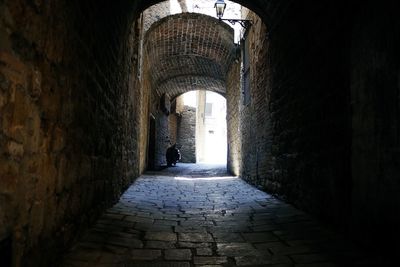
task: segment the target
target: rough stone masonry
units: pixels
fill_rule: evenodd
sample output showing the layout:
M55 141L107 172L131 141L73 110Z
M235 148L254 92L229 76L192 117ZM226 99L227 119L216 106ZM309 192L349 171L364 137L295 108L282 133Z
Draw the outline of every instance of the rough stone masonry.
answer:
M150 114L159 112L153 104L158 102L156 89L163 90L162 74L177 73L175 68L168 70L168 63L158 65L142 56L143 24L139 19L143 10L161 1L90 0L82 1L0 0L0 255L14 266L53 266L60 254L76 236L117 200L128 186L148 166L147 155ZM238 134L229 134L234 140L229 140L232 166L244 179L291 202L331 223L363 244L379 244L384 252L398 251L397 241L400 237L398 216L394 216L400 208L400 144L399 140L400 124L400 55L400 25L395 1L366 0L361 6L355 1L286 1L236 0L260 16L250 15L254 22L248 33L250 48L250 105L227 108L239 115L228 115L238 128L231 126ZM206 64L206 69L184 68L198 74L216 73L236 76L236 82L229 81L231 88L239 88L238 65L219 68L218 64ZM205 84L204 76L176 80L178 84ZM223 48L215 41L212 47L215 54L207 59L224 58ZM209 79L215 91L226 87L225 81ZM193 38L184 51L193 51L201 47ZM226 94L236 97L226 102L241 104L237 91ZM142 75L152 67L161 71L153 77ZM199 62L183 55L182 62ZM166 41L165 33L160 33L159 40Z

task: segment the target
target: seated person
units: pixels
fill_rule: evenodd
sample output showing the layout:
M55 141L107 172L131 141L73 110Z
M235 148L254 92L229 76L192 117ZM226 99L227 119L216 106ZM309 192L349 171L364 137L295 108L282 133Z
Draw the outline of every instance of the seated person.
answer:
M167 149L166 154L167 166L169 167L173 165L175 166L177 161L179 161L181 158L181 156L176 144L174 144Z

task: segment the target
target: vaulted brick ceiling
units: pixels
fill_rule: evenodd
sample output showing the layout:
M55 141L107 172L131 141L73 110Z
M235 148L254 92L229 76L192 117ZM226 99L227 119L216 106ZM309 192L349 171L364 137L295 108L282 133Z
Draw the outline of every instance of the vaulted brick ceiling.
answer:
M281 6L285 7L290 3L296 1L290 0L235 0L231 0L237 3L248 8L259 15L260 17L264 19L268 18L269 22L274 15L276 15L275 11ZM134 2L137 6L138 10L142 11L149 7L152 5L165 1L163 0L138 0ZM213 2L211 2L211 7L213 7Z
M153 25L146 34L145 39L145 60L153 89L160 95L166 93L172 98L191 90L208 89L225 95L225 90L226 74L235 54L235 45L233 41L233 29L225 24L212 17L200 14L188 13L182 13L164 18Z

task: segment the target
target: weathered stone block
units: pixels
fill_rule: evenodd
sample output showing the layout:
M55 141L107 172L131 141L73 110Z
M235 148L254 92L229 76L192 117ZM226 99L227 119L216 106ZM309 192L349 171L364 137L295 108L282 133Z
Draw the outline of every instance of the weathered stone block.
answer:
M29 225L30 227L30 234L31 238L37 238L41 233L43 229L45 218L45 211L44 202L42 201L34 201L30 211Z
M18 143L13 141L9 141L7 144L7 151L10 156L17 159L21 159L24 154L24 148L23 144Z

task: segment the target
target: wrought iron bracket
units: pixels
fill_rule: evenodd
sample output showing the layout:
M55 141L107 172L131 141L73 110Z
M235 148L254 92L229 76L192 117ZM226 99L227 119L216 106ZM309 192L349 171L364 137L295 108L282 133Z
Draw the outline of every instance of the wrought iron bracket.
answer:
M227 21L233 25L235 25L236 22L240 24L244 29L248 29L252 24L252 21L251 20L239 19L223 19L221 18L218 20Z

